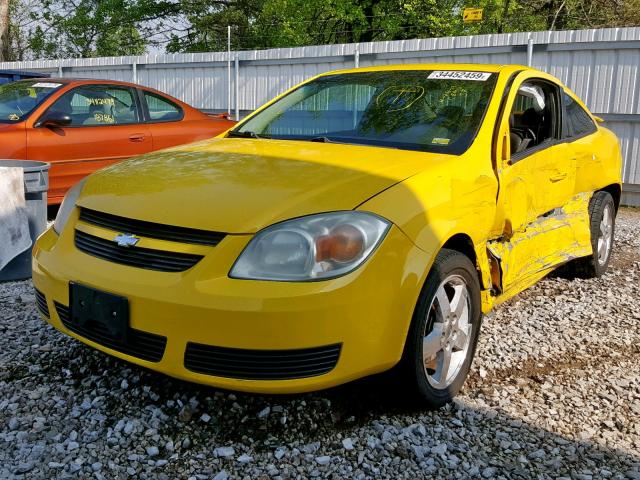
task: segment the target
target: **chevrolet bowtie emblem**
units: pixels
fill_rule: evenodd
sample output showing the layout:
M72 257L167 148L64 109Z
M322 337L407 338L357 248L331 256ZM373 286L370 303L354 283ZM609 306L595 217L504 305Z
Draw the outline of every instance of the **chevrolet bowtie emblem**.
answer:
M132 234L118 234L114 239L118 246L128 248L134 246L139 242L139 238Z

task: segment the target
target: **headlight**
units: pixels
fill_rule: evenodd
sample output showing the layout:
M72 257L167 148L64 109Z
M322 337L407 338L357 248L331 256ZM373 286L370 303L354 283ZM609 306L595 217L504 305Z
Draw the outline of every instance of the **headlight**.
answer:
M85 178L76 184L67 192L59 209L53 226L54 230L59 234L62 232L75 206L77 200L87 179Z
M384 237L390 226L389 222L374 214L362 212L336 212L308 216L279 223L262 230L251 240L234 265L229 275L233 278L264 280L291 281L303 281L327 279L343 275L353 270L363 263Z

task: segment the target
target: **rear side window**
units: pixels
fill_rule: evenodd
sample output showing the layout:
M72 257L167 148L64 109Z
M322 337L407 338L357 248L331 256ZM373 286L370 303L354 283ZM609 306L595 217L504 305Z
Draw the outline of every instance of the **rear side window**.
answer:
M155 122L174 121L182 119L183 115L182 109L177 105L167 99L146 91L144 92L144 97L148 107L149 117L150 121Z
M563 92L563 105L564 109L563 122L563 138L568 138L581 137L593 133L597 130L596 125L584 109L567 94Z
M131 124L139 121L137 108L134 95L131 89L111 86L88 85L76 88L65 94L50 107L49 111L68 115L72 118L71 126L101 126Z

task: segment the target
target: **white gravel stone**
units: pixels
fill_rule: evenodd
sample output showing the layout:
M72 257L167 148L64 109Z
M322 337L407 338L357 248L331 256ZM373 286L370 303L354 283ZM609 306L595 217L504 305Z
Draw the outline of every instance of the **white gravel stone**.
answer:
M219 472L213 477L213 480L227 480L229 477L226 471L224 470L223 470Z
M233 447L219 447L214 450L214 452L215 456L225 458L233 457L235 453L235 451Z
M153 457L159 455L159 450L157 446L150 446L146 448L146 452L148 456Z
M401 478L548 478L640 480L640 349L640 210L622 209L617 219L614 255L608 272L599 279L570 279L553 274L485 316L469 379L452 405L433 412L412 404L393 378L372 378L323 392L277 397L224 392L194 384L188 384L110 357L54 330L37 315L30 282L0 282L0 478L93 478L97 480L115 478L221 480L233 478L341 478L395 480ZM55 316L53 299L49 299L50 312Z

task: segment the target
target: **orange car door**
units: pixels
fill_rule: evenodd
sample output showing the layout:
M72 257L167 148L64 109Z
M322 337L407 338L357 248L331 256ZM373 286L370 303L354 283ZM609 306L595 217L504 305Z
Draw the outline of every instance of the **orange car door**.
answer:
M186 110L179 105L167 98L145 90L141 90L141 97L143 109L153 140L153 149L157 150L174 146L211 138L215 136L228 128L230 123L225 121L215 122L199 112L190 109Z
M32 126L27 128L27 154L29 159L46 161L52 164L49 174L49 203L59 203L68 189L82 178L98 169L123 159L148 152L152 150L151 136L146 125L140 121L142 116L138 99L134 88L116 85L100 85L90 84L77 87L64 94L49 107Z

